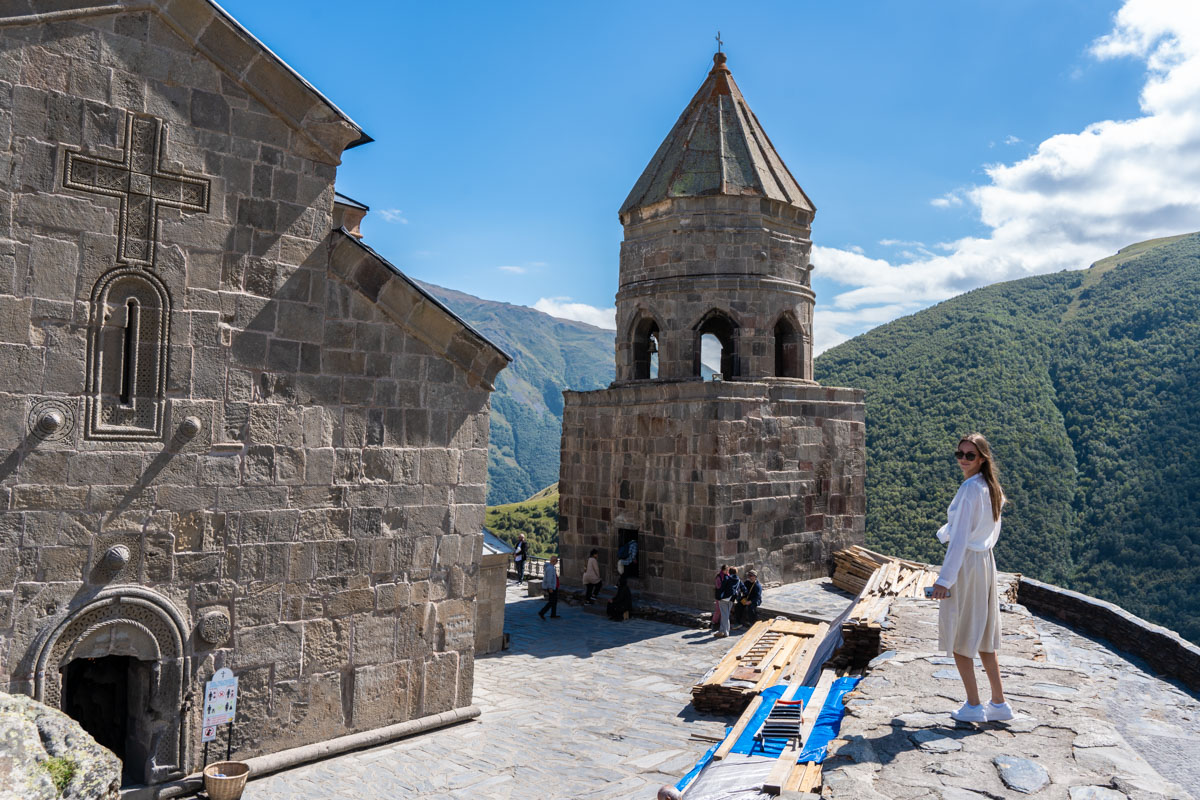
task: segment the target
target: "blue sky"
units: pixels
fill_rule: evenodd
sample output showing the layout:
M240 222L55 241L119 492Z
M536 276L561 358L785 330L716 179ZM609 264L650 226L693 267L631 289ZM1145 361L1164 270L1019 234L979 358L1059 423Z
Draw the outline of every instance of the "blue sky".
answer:
M223 0L222 6L357 121L377 141L348 152L339 170L338 189L372 207L363 228L368 242L411 276L474 294L592 321L611 320L621 230L615 211L708 71L719 29L734 77L790 169L819 208L813 227L818 349L977 285L1065 268L1078 268L1133 241L1200 228L1200 16L1191 0L1044 0L901 2L422 3Z

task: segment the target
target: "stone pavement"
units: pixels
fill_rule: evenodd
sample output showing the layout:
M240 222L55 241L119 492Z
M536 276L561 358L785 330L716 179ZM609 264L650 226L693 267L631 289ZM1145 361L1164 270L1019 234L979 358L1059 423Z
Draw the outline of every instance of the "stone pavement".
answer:
M511 633L511 649L477 659L475 667L475 702L483 711L478 720L297 768L248 783L244 800L375 800L379 798L474 798L478 799L653 798L658 785L676 782L710 745L688 739L692 733L722 736L726 718L696 714L690 705L690 688L737 640L714 640L708 633L640 619L614 623L560 602L561 620L540 620L536 614L543 601L525 597L510 585L505 628Z
M826 797L859 800L971 800L1032 797L1059 800L1179 800L1200 785L1200 704L1195 696L1147 672L1141 664L1060 625L1031 615L1020 605L1006 605L1003 615L1004 644L999 657L1007 695L1017 715L1010 723L955 724L947 715L965 698L952 660L937 652L936 602L907 599L894 603L884 641L888 651L874 661L858 692L850 697L841 735L845 743L833 751L825 767ZM979 670L980 689L986 694L986 680Z

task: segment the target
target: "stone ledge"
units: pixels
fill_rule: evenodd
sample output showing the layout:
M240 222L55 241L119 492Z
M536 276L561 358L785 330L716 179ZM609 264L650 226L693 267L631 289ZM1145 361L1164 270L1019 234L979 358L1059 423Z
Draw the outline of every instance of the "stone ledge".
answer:
M1160 672L1176 679L1193 691L1200 691L1200 648L1184 639L1173 631L1146 621L1111 603L1076 592L1022 576L1018 589L1018 602L1032 610L1054 618L1111 642L1116 648L1140 657Z

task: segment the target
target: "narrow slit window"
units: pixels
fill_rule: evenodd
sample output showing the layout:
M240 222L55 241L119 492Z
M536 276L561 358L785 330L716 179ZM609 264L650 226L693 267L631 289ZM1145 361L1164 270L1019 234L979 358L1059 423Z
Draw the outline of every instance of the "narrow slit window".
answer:
M136 385L138 352L140 307L136 299L130 298L126 303L126 307L123 349L123 368L121 372L121 382L120 401L122 406L128 407L132 405Z
M170 299L165 287L155 276L138 268L119 268L102 277L93 293L88 356L86 438L116 440L143 440L160 438L163 429L170 311Z

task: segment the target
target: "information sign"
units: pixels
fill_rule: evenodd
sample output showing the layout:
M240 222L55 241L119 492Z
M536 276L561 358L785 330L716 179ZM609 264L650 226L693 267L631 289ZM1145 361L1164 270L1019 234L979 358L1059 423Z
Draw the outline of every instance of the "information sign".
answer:
M202 741L210 741L216 737L216 726L230 723L234 720L236 713L238 680L227 667L217 671L206 685L202 726L204 730Z

